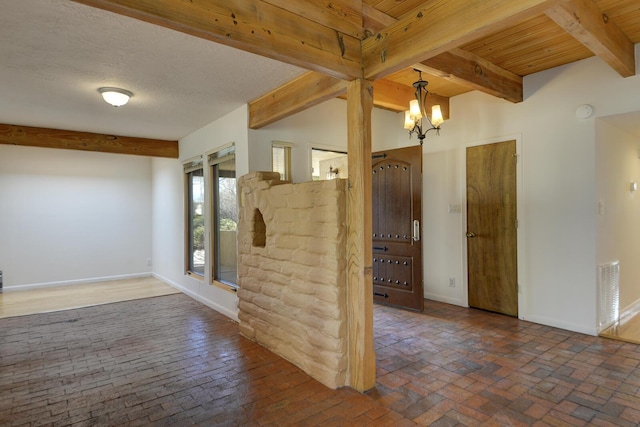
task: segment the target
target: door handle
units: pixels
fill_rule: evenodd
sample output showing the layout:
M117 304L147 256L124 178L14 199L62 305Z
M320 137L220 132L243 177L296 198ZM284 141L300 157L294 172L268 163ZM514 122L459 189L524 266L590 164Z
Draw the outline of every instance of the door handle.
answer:
M472 232L468 232L470 231L466 232L466 237L471 238L477 237L476 236L476 234Z
M413 223L413 236L412 236L414 241L419 241L420 239L420 224L418 220L414 220Z

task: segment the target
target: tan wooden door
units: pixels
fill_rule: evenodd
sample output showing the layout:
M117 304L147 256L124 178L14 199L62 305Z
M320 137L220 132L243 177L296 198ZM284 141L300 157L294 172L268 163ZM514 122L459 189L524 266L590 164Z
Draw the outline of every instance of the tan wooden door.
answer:
M421 226L422 172L422 151L420 146L373 153L372 168L373 274L373 283L374 301L420 311L424 309L422 262Z
M467 148L466 155L467 167L467 237L468 259L468 286L469 306L513 316L518 316L517 255L516 170L516 145L514 140L504 142Z

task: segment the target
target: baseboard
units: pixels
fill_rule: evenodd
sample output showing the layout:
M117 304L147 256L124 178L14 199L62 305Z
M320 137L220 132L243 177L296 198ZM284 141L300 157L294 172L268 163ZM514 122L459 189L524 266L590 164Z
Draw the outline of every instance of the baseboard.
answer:
M462 301L460 298L454 298L436 294L428 292L425 292L424 295L425 298L431 300L459 306L466 307L466 306Z
M122 275L99 277L92 278L71 280L52 282L38 283L34 284L20 285L6 287L2 290L9 292L26 290L44 288L72 285L77 285L111 281L123 280L149 277L153 274L150 272L145 272L143 273L138 273Z
M640 313L640 299L637 300L620 311L620 320L621 322Z
M598 332L596 327L591 328L587 328L582 326L564 322L542 316L528 315L521 315L520 319L535 323L570 331L584 334L593 336L597 336Z
M157 273L151 274L156 278L177 289L188 296L199 302L235 321L235 322L239 322L237 313L233 312L222 306L200 295Z

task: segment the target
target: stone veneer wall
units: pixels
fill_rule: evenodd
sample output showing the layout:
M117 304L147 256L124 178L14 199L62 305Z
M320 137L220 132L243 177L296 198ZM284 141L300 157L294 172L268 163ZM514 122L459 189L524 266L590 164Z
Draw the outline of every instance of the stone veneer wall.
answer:
M238 243L239 263L238 315L241 333L295 364L314 378L331 388L346 385L348 348L346 269L346 180L320 181L296 184L285 183L279 180L279 174L270 172L254 172L239 178L240 204Z

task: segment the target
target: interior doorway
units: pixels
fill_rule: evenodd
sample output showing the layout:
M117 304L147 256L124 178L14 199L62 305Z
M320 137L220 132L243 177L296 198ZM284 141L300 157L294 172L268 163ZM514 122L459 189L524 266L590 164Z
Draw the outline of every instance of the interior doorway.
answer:
M501 142L470 147L466 149L467 257L468 301L469 306L517 317L518 313L517 229L518 225L517 212L516 140Z

